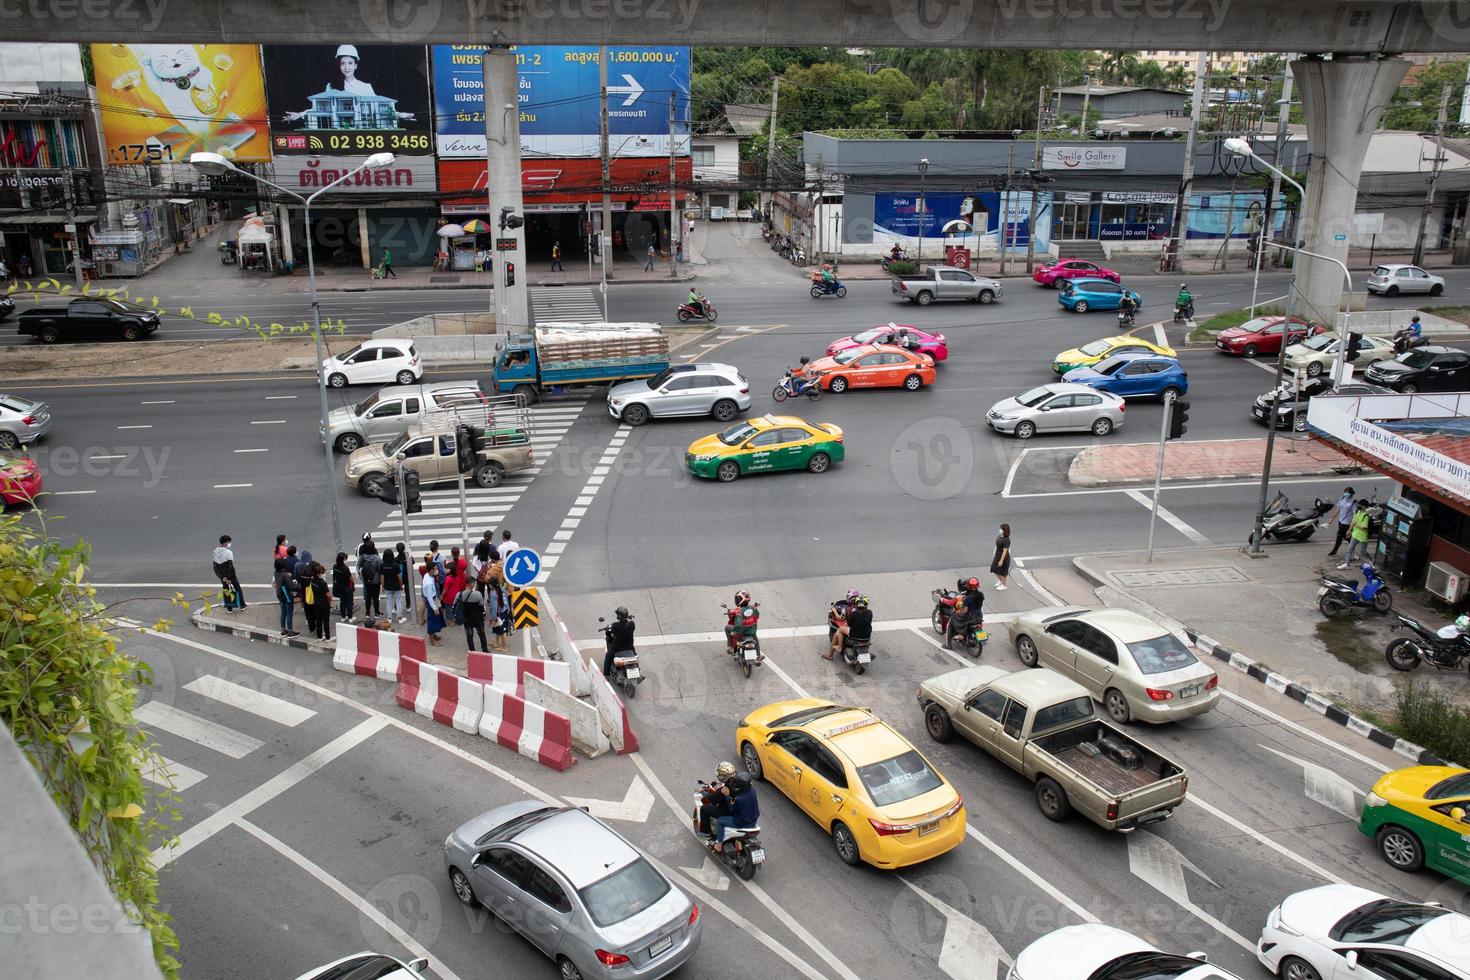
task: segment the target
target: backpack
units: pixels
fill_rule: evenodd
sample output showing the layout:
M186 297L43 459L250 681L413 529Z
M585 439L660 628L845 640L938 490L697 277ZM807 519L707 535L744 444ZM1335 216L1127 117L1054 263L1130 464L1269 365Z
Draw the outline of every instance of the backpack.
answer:
M314 584L308 580L305 586L303 600L306 605L310 606L316 604L316 590Z

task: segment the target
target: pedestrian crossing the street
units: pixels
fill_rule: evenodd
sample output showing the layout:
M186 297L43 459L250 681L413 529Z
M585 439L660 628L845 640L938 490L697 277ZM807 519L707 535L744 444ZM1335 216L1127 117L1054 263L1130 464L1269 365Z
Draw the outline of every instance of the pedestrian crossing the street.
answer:
M558 446L586 407L588 395L560 399L532 407L532 444L536 462L530 470L510 474L496 487L482 488L467 480L465 513L469 528L471 545L479 541L484 530L497 530L540 472L553 457ZM420 556L426 551L431 540L440 540L445 551L460 540L462 526L458 489L453 483L422 491L422 511L408 517L411 539L407 546L412 554ZM392 508L372 533L379 546L390 546L402 540L402 516L398 508Z
M537 323L561 321L570 322L599 322L603 320L602 304L594 288L590 286L566 286L562 287L542 287L529 289L532 318Z

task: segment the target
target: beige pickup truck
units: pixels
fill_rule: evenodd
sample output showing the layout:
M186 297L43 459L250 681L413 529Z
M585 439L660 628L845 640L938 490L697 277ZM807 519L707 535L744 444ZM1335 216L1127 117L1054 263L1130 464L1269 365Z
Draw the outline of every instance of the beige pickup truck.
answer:
M1097 717L1091 697L1082 686L1048 668L1013 673L985 665L944 673L922 682L917 695L929 736L942 743L958 733L1033 781L1037 805L1046 817L1060 822L1075 810L1106 829L1129 831L1167 818L1185 800L1188 778L1182 767Z

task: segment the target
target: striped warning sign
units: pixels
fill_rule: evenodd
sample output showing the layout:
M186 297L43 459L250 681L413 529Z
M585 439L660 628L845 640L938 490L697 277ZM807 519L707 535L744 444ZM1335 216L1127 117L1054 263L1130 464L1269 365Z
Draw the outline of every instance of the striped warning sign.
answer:
M514 628L519 629L539 625L538 591L534 588L513 589L511 602L513 623Z

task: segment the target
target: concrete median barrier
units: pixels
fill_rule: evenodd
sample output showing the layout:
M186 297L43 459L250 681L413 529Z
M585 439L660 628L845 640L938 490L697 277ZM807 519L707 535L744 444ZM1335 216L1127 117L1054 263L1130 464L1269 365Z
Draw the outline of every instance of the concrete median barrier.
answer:
M608 751L611 747L609 740L603 731L600 714L594 705L586 702L534 675L526 675L524 689L524 700L568 718L571 726L571 738L573 746L589 758L594 758Z
M535 677L570 695L572 691L572 668L568 663L532 658L525 658L508 655L470 651L467 655L467 671L470 678L508 692L522 696L526 677Z
M630 721L626 707L607 679L600 672L591 672L592 696L605 733L617 755L639 751L639 743Z
M399 705L440 723L471 734L478 734L485 705L485 686L448 670L413 660L402 660L399 685L395 696Z
M479 734L488 739L558 771L565 771L577 761L572 748L571 722L569 718L494 687L482 687L484 694L484 708L479 725Z
M339 623L335 633L336 644L333 656L333 667L339 671L391 681L398 680L401 658L422 662L427 660L425 641L421 638Z

